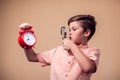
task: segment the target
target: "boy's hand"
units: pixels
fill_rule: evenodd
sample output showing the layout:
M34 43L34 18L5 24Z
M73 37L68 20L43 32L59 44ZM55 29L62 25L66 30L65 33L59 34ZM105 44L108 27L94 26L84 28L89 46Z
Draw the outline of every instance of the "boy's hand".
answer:
M63 40L63 45L64 49L69 51L70 49L71 51L72 44L74 44L72 41L66 38Z

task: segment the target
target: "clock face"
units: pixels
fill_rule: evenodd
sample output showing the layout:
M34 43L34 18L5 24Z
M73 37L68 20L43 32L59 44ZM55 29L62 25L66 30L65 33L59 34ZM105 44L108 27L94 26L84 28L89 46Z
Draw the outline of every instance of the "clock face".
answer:
M24 34L23 38L24 42L28 45L34 45L36 41L35 37L32 33L28 32Z

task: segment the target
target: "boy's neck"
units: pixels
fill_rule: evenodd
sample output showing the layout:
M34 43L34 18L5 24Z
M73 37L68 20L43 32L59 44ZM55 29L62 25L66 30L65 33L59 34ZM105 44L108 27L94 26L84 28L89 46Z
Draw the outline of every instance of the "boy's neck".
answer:
M82 44L77 46L80 48L88 48L88 45L86 44Z

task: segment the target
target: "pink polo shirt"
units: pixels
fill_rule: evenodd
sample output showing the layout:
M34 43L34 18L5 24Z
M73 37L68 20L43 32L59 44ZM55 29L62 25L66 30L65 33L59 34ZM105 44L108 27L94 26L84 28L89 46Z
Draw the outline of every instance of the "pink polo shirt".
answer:
M92 73L88 73L82 72L81 68L75 57L63 48L63 46L59 46L59 47L52 49L53 50L43 52L38 54L37 56L39 60L39 62L43 65L41 66L51 65L50 78L50 80L90 80L90 77ZM96 65L98 65L99 55L99 50L95 48L84 48L86 49L82 49L83 53L90 59L94 61L95 61Z

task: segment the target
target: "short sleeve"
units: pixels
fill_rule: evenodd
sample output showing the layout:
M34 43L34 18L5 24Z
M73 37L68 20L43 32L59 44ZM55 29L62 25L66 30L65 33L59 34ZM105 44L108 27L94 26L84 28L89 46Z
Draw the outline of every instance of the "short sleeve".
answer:
M41 64L42 67L46 66L51 64L51 60L54 55L56 48L52 49L51 50L38 53L37 56L38 59Z
M90 49L90 52L88 57L90 57L88 58L92 60L95 61L97 67L99 62L100 53L99 49L95 48L91 48L93 49Z

